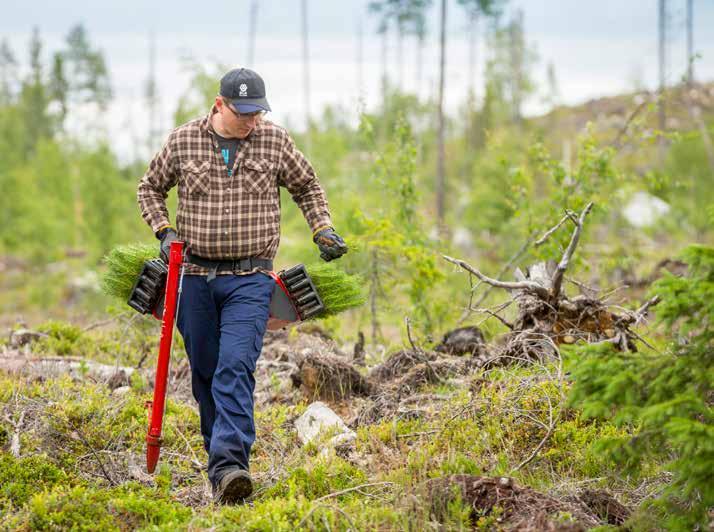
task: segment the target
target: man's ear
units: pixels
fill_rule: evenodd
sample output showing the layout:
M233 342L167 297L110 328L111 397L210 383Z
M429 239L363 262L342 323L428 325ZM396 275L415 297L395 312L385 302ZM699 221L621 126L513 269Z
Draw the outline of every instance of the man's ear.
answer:
M221 109L224 103L220 95L217 95L215 99L215 104L218 109Z

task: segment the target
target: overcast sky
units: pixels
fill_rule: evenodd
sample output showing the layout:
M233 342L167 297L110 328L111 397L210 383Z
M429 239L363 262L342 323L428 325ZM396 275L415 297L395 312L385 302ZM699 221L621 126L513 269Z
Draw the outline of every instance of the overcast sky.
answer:
M71 25L84 22L92 42L105 53L116 97L105 119L116 147L123 158L144 154L133 147L146 130L147 119L142 100L148 69L149 33L156 32L158 89L161 102L159 129L167 133L179 96L187 90L188 76L180 59L188 55L205 64L220 62L233 66L245 66L250 1L127 0L117 1L76 0L20 2L3 0L0 37L7 39L24 64L32 26L39 26L47 55L59 48ZM631 90L637 81L653 89L657 82L657 0L511 0L504 17L505 21L516 8L524 11L526 38L538 55L533 77L543 83L548 63L554 63L563 103L578 103L597 96ZM368 15L365 0L309 0L312 106L314 115L326 104L340 104L354 117L359 102L358 71L358 27L363 26L363 97L369 108L378 103L381 56L380 38L375 34L376 20ZM261 0L259 7L254 68L265 78L275 121L300 128L304 117L300 4L299 0ZM468 54L466 20L455 0L449 0L446 111L455 114L467 91ZM695 49L701 56L694 68L699 80L714 80L714 0L694 0L695 22L694 35ZM669 21L668 80L679 81L686 68L685 27L685 0L668 0ZM424 96L434 93L438 74L438 9L429 12L427 47L423 62L423 77L419 92ZM404 88L416 90L415 44L406 40L404 47ZM532 114L543 110L541 99L536 95L525 107ZM396 78L395 41L391 41L387 56ZM483 42L478 47L483 61Z

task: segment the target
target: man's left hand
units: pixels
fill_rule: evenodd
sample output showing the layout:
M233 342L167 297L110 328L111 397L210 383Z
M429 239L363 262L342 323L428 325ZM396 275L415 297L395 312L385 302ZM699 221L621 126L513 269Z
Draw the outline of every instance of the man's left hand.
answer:
M338 258L347 253L348 248L343 239L335 232L333 228L329 227L319 231L314 235L313 240L318 246L321 258L326 261L330 261Z

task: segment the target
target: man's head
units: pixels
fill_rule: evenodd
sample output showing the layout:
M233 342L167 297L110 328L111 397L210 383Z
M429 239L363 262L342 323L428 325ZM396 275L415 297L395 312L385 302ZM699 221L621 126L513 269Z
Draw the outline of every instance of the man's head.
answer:
M220 91L215 101L217 110L220 115L220 127L232 137L245 138L256 127L264 113L271 110L266 98L265 84L260 76L254 71L244 68L238 68L230 71L224 75L220 82Z

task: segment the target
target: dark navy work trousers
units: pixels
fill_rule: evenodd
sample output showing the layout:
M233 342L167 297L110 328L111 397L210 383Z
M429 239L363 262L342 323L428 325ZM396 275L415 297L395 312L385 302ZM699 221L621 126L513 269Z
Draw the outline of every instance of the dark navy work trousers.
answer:
M218 275L209 283L206 276L186 275L183 280L177 325L183 338L191 366L193 394L199 405L201 430L208 455L208 477L215 485L227 469L237 466L248 470L250 450L255 438L253 391L255 387L254 373L261 348L269 314L269 307L275 283L268 275L259 272L247 275Z

